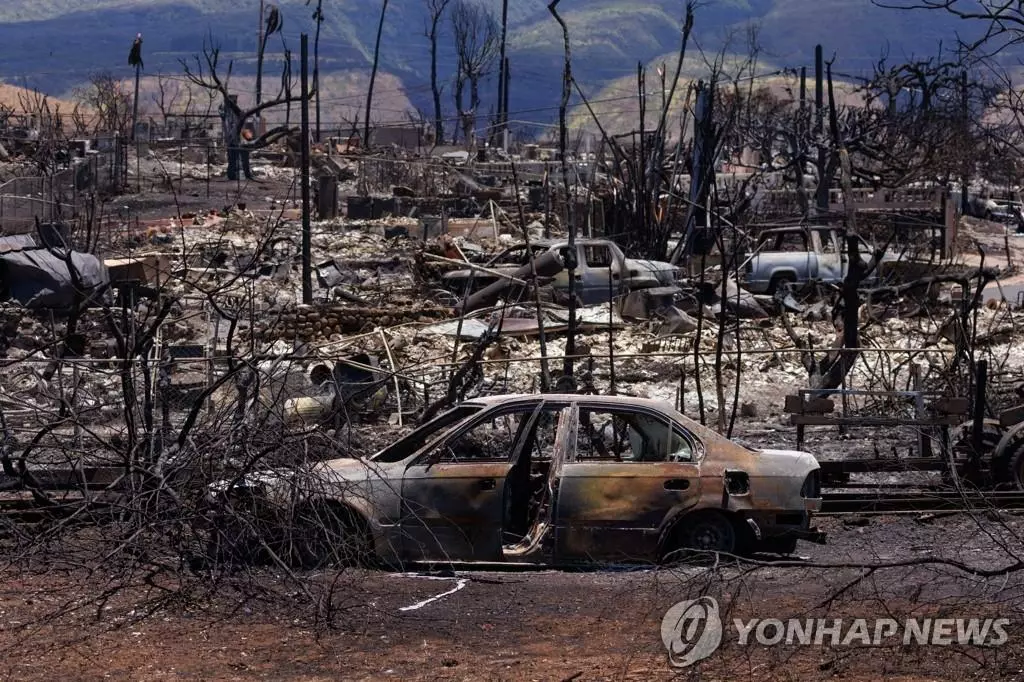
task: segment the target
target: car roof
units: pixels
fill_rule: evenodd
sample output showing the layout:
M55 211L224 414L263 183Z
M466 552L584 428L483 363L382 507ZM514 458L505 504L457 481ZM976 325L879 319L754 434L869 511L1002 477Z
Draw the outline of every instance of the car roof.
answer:
M489 408L501 405L514 405L518 403L538 402L543 399L563 403L586 403L599 405L653 408L665 412L683 424L705 441L730 441L720 434L702 425L693 419L677 411L673 405L667 401L622 395L601 395L545 393L543 394L508 394L484 396L468 400L462 404L478 405Z
M559 239L543 238L541 239L531 240L531 246L536 247L544 247L549 248L553 246L560 246L569 244L567 239ZM577 245L602 244L610 243L611 240L594 238L579 238L575 240ZM525 246L525 242L523 242L509 248L515 248L521 246Z
M484 396L472 399L466 402L485 405L489 407L494 405L545 400L557 402L585 402L598 404L619 405L630 405L652 407L675 412L674 406L665 401L629 396L618 395L612 396L604 395L544 393L546 394L509 394Z
M768 228L763 230L759 234L772 234L786 232L793 232L813 230L814 231L840 231L842 228L836 226L820 225L797 225L795 226Z

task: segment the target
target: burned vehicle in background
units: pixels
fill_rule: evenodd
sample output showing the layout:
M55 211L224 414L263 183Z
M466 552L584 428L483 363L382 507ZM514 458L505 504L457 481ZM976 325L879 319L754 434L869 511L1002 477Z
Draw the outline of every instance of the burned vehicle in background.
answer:
M584 305L603 303L628 292L642 289L675 285L683 276L683 269L666 262L628 258L615 242L605 239L581 239L576 241L575 268L575 293L579 302ZM531 278L535 267L542 284L551 287L556 299L567 296L569 285L569 262L568 243L563 240L540 240L529 245L521 244L506 249L484 263L484 269L466 268L446 273L443 277L444 286L457 295L510 286L513 278L521 280Z
M765 230L759 236L754 249L743 263L743 285L749 292L760 294L773 294L785 285L800 288L814 282L837 284L842 282L849 271L846 250L840 230L834 227L822 226L798 226ZM879 268L872 267L875 249L862 238L858 237L860 244L860 258L869 271L868 281L877 280ZM886 262L894 258L889 254L883 254L882 261Z
M220 500L242 499L273 514L287 508L293 521L279 551L313 565L368 557L396 564L407 561L512 562L564 565L595 562L658 562L695 551L733 553L756 551L792 553L798 539L821 541L823 536L810 526L811 514L821 508L819 465L812 455L800 452L749 449L710 431L661 402L631 397L546 394L485 397L466 402L437 417L368 459L337 459L318 464L302 475L286 472L245 477L216 489Z

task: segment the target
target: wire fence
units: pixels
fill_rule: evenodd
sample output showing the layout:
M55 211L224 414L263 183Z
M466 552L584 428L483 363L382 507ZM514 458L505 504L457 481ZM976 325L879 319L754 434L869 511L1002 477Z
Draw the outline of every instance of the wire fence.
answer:
M128 159L128 146L124 140L116 138L111 141L108 149L73 159L66 167L48 175L14 178L0 185L0 232L8 234L22 234L34 231L36 220L44 223L76 218L85 208L93 194L115 194L127 185Z

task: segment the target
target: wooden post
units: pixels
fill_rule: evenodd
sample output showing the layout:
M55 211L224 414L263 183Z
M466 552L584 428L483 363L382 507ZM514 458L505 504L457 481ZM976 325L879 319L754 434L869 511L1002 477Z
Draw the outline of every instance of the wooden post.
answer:
M974 402L972 409L972 461L976 471L979 466L984 442L983 437L985 411L986 407L987 379L987 360L979 360L976 365L975 389Z
M77 399L79 387L81 383L80 372L80 364L76 360L73 364L72 395L76 398L71 407L74 415L74 429L73 442L76 450L81 447L82 437L82 428L78 410Z
M923 398L921 394L921 376L920 365L915 364L911 364L910 372L911 372L912 389L915 393L914 400L914 419L920 421L924 418L922 407ZM925 428L918 426L918 438L919 456L924 457L932 456L931 440L932 436L930 428Z

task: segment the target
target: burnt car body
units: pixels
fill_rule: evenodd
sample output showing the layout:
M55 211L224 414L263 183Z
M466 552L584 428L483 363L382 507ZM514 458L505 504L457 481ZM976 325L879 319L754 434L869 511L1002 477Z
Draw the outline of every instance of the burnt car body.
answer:
M800 226L765 230L760 235L754 252L745 260L743 284L749 292L773 294L782 285L794 285L799 288L813 281L829 284L841 283L846 276L848 269L847 256L840 232L835 228L824 226ZM866 267L872 270L868 281L877 280L877 274L871 267L874 248L860 238L860 257ZM891 255L883 254L883 260L891 260Z
M302 477L282 475L255 476L234 482L232 492L300 508L296 523L315 519L315 530L296 531L307 555L363 552L391 564L408 561L517 562L561 565L607 561L656 562L686 549L735 553L750 551L793 552L798 538L821 541L823 536L810 527L811 514L821 505L818 463L810 453L748 449L701 426L662 402L630 397L544 394L483 397L460 404L368 458L323 461ZM338 531L329 538L311 536Z
M628 258L615 242L605 239L578 239L576 243L575 291L581 303L587 305L601 303L632 290L675 285L683 276L683 269L666 262ZM547 253L563 254L568 247L567 241L539 240L529 245L520 244L504 250L485 263L486 270L462 269L446 273L443 278L446 287L461 295L466 289L467 283L471 283L470 290L476 290L492 283L499 278L493 272L513 277L530 263L531 254L535 261ZM568 291L568 269L563 269L550 277L550 285L554 290L564 293Z

